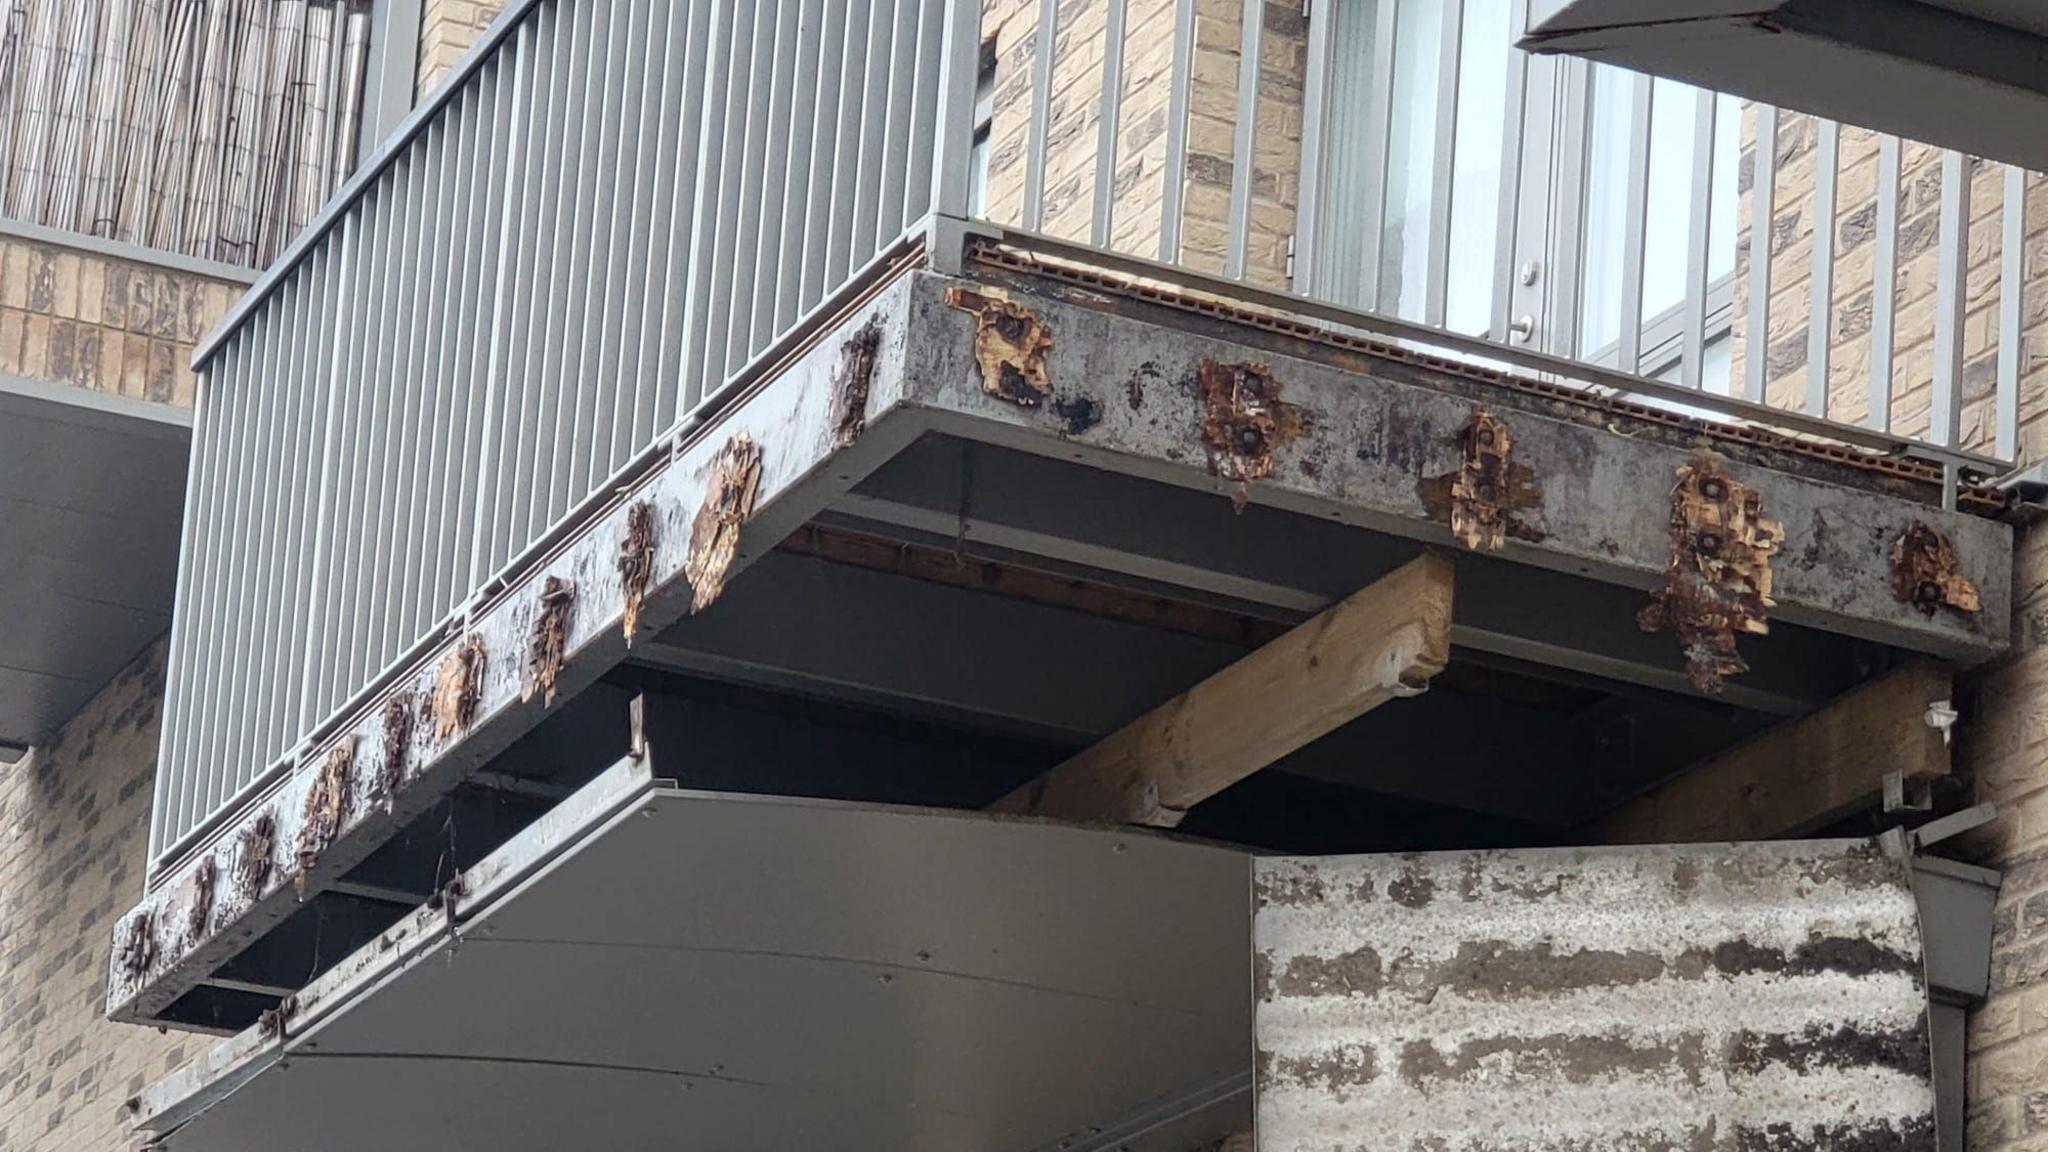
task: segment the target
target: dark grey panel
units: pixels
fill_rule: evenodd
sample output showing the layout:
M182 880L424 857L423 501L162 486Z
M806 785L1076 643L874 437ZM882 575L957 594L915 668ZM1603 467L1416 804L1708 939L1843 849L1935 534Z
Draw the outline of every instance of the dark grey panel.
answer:
M0 560L7 572L0 589L0 742L32 744L45 739L117 671L167 628L173 591L190 433L190 414L172 407L43 382L0 377Z
M561 1147L940 1150L1124 1147L1178 1151L1247 1123L1250 1008L1248 861L1242 853L1148 834L956 813L655 789L617 811L590 804L579 824L531 828L469 873L486 908L449 931L424 911L314 984L287 1033L288 1067L270 1067L276 1041L253 1028L149 1092L145 1110L160 1125L198 1114L169 1138L175 1152L286 1146L306 1152L490 1147L500 1152L553 1152ZM559 810L572 810L620 784L617 768Z

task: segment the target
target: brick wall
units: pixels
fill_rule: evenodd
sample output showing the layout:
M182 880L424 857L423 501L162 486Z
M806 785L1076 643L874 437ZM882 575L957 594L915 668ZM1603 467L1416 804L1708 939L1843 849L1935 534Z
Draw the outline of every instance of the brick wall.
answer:
M422 6L418 67L415 96L421 98L436 88L503 8L503 0L427 0Z
M1870 341L1877 199L1877 133L1846 126L1841 130L1837 183L1828 399L1830 417L1861 423L1869 416ZM1774 211L1766 249L1772 262L1766 401L1780 407L1799 408L1806 392L1817 130L1810 116L1780 114ZM1930 426L1941 166L1939 149L1907 141L1901 151L1891 420L1894 432L1924 437ZM1961 444L1990 451L1995 442L1993 401L2000 292L2002 165L1977 162L1972 168ZM2048 262L2034 257L2048 242L2048 180L2030 174L2019 444L2023 461L2039 461L2048 449L2048 288ZM1750 217L1756 123L1753 109L1744 110L1740 191L1736 333L1736 380L1749 350L1747 315Z
M158 642L136 660L28 761L0 769L0 1148L13 1152L102 1152L129 1146L123 1101L197 1051L199 1037L109 1022L102 1016L112 923L133 901L142 883L164 673L164 643Z
M1198 0L1183 198L1181 260L1190 267L1219 274L1224 267L1237 116L1243 0ZM1306 23L1297 4L1265 4L1246 265L1248 279L1268 287L1286 287L1286 242L1295 229L1306 51ZM1169 0L1131 0L1127 12L1111 247L1148 258L1157 256L1165 188L1166 116L1169 98L1174 4ZM1085 242L1093 220L1107 7L1087 0L1062 0L1054 51L1042 232ZM1037 36L1037 0L989 0L982 34L995 40L996 56L986 214L1000 223L1021 224Z
M194 346L226 313L243 285L73 247L0 234L0 372L189 407L194 400L194 376L189 365Z
M2025 532L2019 546L2014 655L1977 679L1973 719L1959 730L1958 759L1974 776L1978 798L1998 803L2002 816L1965 846L1978 861L2002 869L2005 877L1995 915L1990 999L1969 1021L1969 1148L1974 1152L2035 1152L2048 1147L2048 529Z

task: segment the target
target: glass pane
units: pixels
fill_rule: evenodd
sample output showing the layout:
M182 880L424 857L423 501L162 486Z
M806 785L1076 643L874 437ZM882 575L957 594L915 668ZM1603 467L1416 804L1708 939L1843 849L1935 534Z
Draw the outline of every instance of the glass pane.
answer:
M1644 290L1642 317L1652 317L1683 302L1691 204L1691 183L1697 90L1685 84L1660 78L1653 83L1650 158L1643 276Z
M1710 282L1733 274L1735 270L1740 140L1740 100L1733 95L1722 94L1717 97L1715 123L1715 150L1712 204L1709 239L1708 274Z
M1398 0L1393 108L1387 169L1387 213L1381 249L1380 310L1413 320L1422 317L1427 267L1432 171L1436 142L1436 88L1445 0Z
M1630 91L1634 74L1604 65L1592 69L1592 115L1587 148L1586 204L1578 356L1589 359L1617 341L1626 190Z
M1355 306L1362 303L1363 240L1369 225L1358 207L1365 202L1367 183L1380 165L1367 154L1373 87L1371 80L1379 5L1377 0L1346 0L1333 8L1330 50L1330 90L1321 181L1314 292L1333 302Z
M1466 0L1461 45L1449 246L1447 326L1455 331L1482 335L1489 325L1498 234L1501 163L1506 123L1509 38L1509 0Z

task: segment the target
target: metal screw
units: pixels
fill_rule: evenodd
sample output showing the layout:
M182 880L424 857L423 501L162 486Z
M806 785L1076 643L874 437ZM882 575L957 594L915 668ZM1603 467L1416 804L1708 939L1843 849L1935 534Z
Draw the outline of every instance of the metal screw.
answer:
M1519 271L1519 281L1524 286L1533 286L1539 278L1541 267L1539 262L1532 260L1522 264Z
M1511 338L1518 343L1525 343L1532 337L1535 330L1535 322L1533 316L1525 314L1511 321L1508 327Z

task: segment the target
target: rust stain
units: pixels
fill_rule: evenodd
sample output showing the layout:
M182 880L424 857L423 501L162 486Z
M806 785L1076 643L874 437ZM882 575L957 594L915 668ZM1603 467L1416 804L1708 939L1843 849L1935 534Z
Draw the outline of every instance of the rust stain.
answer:
M544 708L551 706L555 697L557 680L565 659L570 616L575 596L575 583L551 575L546 578L539 596L539 609L529 634L525 681L521 699L530 700L537 693L542 697Z
M1959 571L1960 559L1950 540L1936 529L1916 520L1893 543L1890 555L1890 575L1892 590L1898 600L1932 617L1942 606L1973 615L1982 609L1978 587Z
M188 940L199 941L207 935L215 900L218 866L213 856L209 853L198 860L192 879L192 893L187 905L186 930Z
M410 694L400 693L387 700L382 710L382 761L375 783L376 795L389 801L403 784L409 765L411 742L415 724L415 708Z
M951 307L972 313L978 318L973 348L985 393L1026 408L1039 408L1052 394L1046 365L1053 347L1053 334L1036 313L1013 302L990 294L956 286L947 289L946 303Z
M1703 693L1720 693L1726 678L1749 669L1735 646L1739 634L1767 635L1766 610L1773 606L1771 558L1784 543L1783 526L1761 515L1759 493L1731 478L1722 457L1704 452L1678 468L1670 518L1671 552L1664 585L1637 617L1645 632L1673 631L1682 643L1689 681Z
M1282 386L1265 364L1204 361L1197 368L1198 395L1204 407L1200 435L1206 447L1210 474L1240 484L1233 501L1241 512L1247 500L1246 485L1272 475L1275 450L1303 434L1308 424L1300 410L1281 398Z
M356 739L352 734L330 748L307 793L296 847L297 869L295 881L303 895L306 874L314 867L320 854L330 846L347 817L352 785Z
M865 427L866 410L874 365L882 334L882 326L879 316L871 316L867 322L841 345L839 361L831 376L831 418L833 445L838 448L849 447L858 440Z
M122 972L131 979L139 979L149 972L157 957L157 943L155 927L155 912L145 907L132 923L120 946L119 959Z
M276 1007L264 1010L259 1014L257 1026L260 1033L271 1039L281 1039L284 1034L286 1021L298 1011L298 1004L296 994L284 996Z
M480 638L471 635L445 656L437 667L430 705L434 736L437 743L444 743L467 729L472 721L479 698L486 659L485 649Z
M737 551L742 527L752 515L759 488L762 465L762 449L747 436L739 433L725 443L714 462L706 496L694 519L684 572L692 587L692 614L700 612L718 599Z
M651 502L643 500L629 506L625 533L620 542L617 558L617 569L621 579L623 607L622 628L624 639L629 648L638 629L641 609L652 581L655 549L655 519Z
M234 881L237 890L246 898L253 898L261 894L270 876L276 840L276 818L273 810L266 809L241 832L238 844Z
M1522 523L1519 513L1541 507L1542 493L1535 483L1533 470L1512 460L1512 435L1506 423L1476 405L1458 437L1463 458L1459 471L1421 482L1420 491L1424 503L1433 516L1448 521L1453 536L1469 551L1497 551L1509 536L1534 542L1544 535Z

